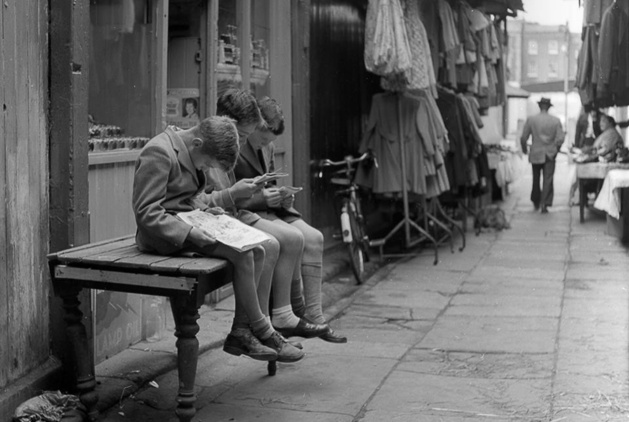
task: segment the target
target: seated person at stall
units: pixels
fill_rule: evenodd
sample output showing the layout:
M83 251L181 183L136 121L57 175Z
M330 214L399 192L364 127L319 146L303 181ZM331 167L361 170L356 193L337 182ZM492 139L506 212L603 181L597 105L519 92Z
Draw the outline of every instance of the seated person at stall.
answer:
M605 163L615 161L617 150L622 149L624 142L621 135L616 128L616 123L613 117L606 114L601 114L599 120L601 132L596 138L591 147L585 147L579 150L580 154L576 157L575 161L579 163L596 162L601 162Z
M297 231L289 227L280 226L262 218L257 214L242 207L242 198L231 198L230 208L236 208L239 220L270 235L276 245L279 244L279 250L268 251L262 278L271 277L271 283L261 282L258 288L258 295L260 306L265 315L270 316L274 328L283 336L288 337L297 336L307 338L319 337L329 331L329 327L325 324L312 323L294 314L291 305L291 286L293 270L299 261L303 247L303 236ZM245 143L248 137L262 121L255 97L245 91L230 88L218 98L217 105L217 113L234 119L239 132L241 145ZM236 182L233 171L226 172L215 167L208 172L208 188L226 190L246 179L242 179ZM272 296L272 309L269 309L269 296ZM219 202L212 205L221 205ZM268 259L270 255L274 260Z
M326 324L322 309L322 268L324 239L322 233L305 222L298 211L293 208L294 194L285 193L272 182L249 199L243 200L239 206L254 211L264 219L285 230L295 233L303 239L303 250L292 271L291 305L295 314L312 323L319 324ZM264 124L258 126L243 145L234 172L236 179L251 178L275 172L274 149L273 141L284 132L284 117L280 105L273 99L266 97L258 101ZM334 343L347 343L346 337L336 333L329 327L327 332L319 336L322 340Z
M185 253L197 253L206 256L224 258L233 264L233 285L237 306L241 307L244 318L236 316L226 342L234 354L243 354L257 360L278 360L278 353L269 340L278 335L261 311L257 296L256 286L264 260L264 249L257 247L246 252L241 252L219 243L204 232L186 223L177 217L177 213L199 209L207 212L222 213L222 209L212 209L202 199L206 183L204 171L211 167L229 171L234 167L239 151L239 137L235 123L231 118L213 116L205 119L190 129L177 131L172 126L149 141L142 150L136 162L132 198L132 205L137 225L136 242L139 249L143 252L167 255L177 255ZM252 196L254 190L248 190L244 181L234 195Z

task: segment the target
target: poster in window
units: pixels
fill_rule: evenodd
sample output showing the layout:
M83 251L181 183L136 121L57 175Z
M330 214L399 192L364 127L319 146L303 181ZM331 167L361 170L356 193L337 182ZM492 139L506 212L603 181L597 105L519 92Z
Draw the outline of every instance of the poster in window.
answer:
M169 125L174 125L183 129L187 129L193 127L200 121L199 114L199 88L174 88L167 90L166 111L166 123Z

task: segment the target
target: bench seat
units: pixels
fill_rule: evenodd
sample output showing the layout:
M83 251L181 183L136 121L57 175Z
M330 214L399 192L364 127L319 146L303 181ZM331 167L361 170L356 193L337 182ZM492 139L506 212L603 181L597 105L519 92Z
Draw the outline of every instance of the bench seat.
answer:
M48 258L54 293L63 299L66 330L73 354L77 379L77 389L81 400L88 410L89 418L94 421L98 419L95 373L92 347L88 340L78 297L80 291L85 288L164 296L169 297L176 327L179 386L176 414L182 422L190 421L196 412L194 405L196 398L194 390L199 345L196 335L199 331L198 312L207 294L232 281L232 265L223 259L205 257L167 256L142 253L135 244L134 235L123 237L85 245L49 254ZM269 374L274 375L276 368L276 362L269 362Z

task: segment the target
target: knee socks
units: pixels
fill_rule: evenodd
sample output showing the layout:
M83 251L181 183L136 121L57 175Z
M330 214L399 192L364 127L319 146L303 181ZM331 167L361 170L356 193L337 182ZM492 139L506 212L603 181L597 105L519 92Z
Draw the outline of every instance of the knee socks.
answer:
M295 315L302 318L305 314L305 304L303 296L302 281L301 277L296 279L292 280L291 287L291 303L292 309Z
M321 288L322 278L322 263L301 263L303 286L306 307L305 314L308 319L314 323L321 324L325 324L325 318L323 317L322 306Z

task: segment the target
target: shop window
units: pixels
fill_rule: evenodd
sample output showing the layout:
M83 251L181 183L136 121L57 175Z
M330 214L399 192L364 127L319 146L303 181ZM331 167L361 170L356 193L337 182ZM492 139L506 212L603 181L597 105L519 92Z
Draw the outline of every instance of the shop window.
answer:
M154 29L150 17L149 2L134 0L90 0L90 68L88 110L90 121L89 145L91 152L101 152L116 149L140 149L153 134L153 117L156 113L156 106L153 101L154 89L151 78L151 51Z
M538 53L538 45L537 41L531 40L529 41L528 42L528 54L531 55L537 55Z
M550 40L548 43L548 54L551 55L558 55L559 53L559 44L557 40Z
M224 0L219 3L218 35L217 91L218 95L230 87L242 89L247 87L258 97L269 94L267 82L270 74L269 57L269 43L270 34L269 11L270 0L259 0L241 3L228 0ZM243 86L243 81L248 81L248 87Z

